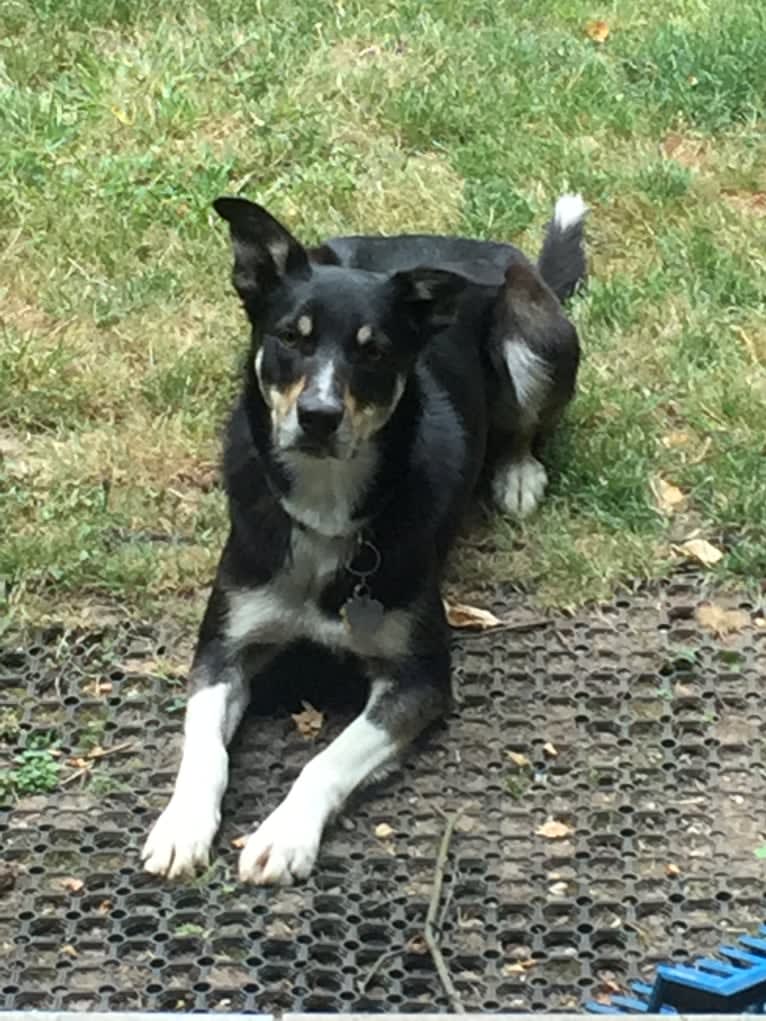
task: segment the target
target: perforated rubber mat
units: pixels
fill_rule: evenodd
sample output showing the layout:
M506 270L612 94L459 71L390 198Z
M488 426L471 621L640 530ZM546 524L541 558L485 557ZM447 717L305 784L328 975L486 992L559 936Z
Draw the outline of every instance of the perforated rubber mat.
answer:
M340 730L350 712L331 707L314 743L301 736L287 710L248 718L232 751L232 778L212 869L194 883L172 885L142 874L137 857L144 835L171 790L180 741L184 689L173 682L174 644L147 629L40 635L34 647L6 650L0 658L5 767L37 741L56 750L60 784L54 793L25 794L2 814L3 863L0 875L0 983L2 1008L270 1011L443 1011L449 1004L421 938L444 821L438 811L465 810L452 839L441 907L443 955L467 1009L478 1011L565 1011L650 972L655 963L707 950L763 921L766 862L757 856L766 839L764 683L766 639L762 609L735 600L716 602L746 610L745 627L721 639L693 618L704 597L695 583L682 581L579 616L555 618L525 633L508 631L456 642L455 688L460 703L447 724L426 737L402 771L359 801L329 830L316 871L307 885L281 890L244 888L236 879L236 839L276 805L307 758ZM512 595L493 608L523 620L532 614ZM314 676L302 663L290 676Z

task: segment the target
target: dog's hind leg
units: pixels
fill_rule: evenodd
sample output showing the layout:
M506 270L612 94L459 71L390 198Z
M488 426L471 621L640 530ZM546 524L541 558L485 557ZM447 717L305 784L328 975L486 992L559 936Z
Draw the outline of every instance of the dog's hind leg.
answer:
M273 655L268 648L248 652L247 673L241 652L228 657L220 632L219 595L214 589L202 627L188 686L189 696L186 710L182 758L171 800L151 830L142 852L144 867L148 872L173 878L192 874L208 865L211 845L219 826L221 802L228 782L228 747L249 702L249 673L264 668Z
M564 313L556 297L532 267L513 263L507 270L505 284L498 295L489 343L489 354L493 369L494 395L491 402L490 455L494 462L492 487L495 500L500 509L521 519L534 511L543 496L547 483L547 473L539 458L544 443L553 431L574 391L579 358L579 343L575 329Z
M408 745L426 725L446 711L449 699L449 656L445 649L442 656L412 658L375 675L365 710L332 743L305 766L287 796L248 839L240 858L239 872L241 880L261 884L290 884L309 875L315 862L326 823L343 805L352 792L393 767Z

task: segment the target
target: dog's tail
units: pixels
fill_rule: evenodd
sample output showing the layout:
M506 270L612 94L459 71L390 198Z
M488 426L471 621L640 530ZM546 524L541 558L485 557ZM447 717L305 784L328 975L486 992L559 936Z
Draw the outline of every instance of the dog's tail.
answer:
M561 301L571 296L586 278L586 261L584 243L583 225L588 209L580 194L564 194L557 199L552 220L547 225L546 234L538 261L538 268L544 280Z

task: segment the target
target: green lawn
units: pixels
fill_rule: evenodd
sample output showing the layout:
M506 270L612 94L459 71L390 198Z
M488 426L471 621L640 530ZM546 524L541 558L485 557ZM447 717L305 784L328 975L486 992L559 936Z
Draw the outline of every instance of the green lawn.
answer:
M308 242L334 232L446 231L513 240L534 254L554 198L564 190L580 190L590 205L591 287L572 307L586 353L578 398L551 458L553 483L543 510L522 528L494 518L459 557L465 591L488 570L531 586L543 602L571 604L608 594L621 579L662 575L679 557L673 549L694 534L725 553L713 573L756 586L766 575L766 9L762 0L669 0L663 4L457 0L316 3L305 0L6 0L0 7L0 358L0 613L7 621L76 615L116 601L144 612L196 613L201 590L209 582L225 526L223 499L213 483L220 423L234 386L246 329L230 289L227 239L209 204L218 193L240 191L264 203ZM669 513L657 508L659 479L678 487L685 498ZM585 32L590 19L604 19L610 36L600 45Z

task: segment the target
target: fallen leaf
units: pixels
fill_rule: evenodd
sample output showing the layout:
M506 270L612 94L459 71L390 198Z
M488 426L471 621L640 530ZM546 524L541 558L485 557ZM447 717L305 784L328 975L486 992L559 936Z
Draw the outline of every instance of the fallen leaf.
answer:
M606 993L618 993L622 991L622 987L616 982L610 979L603 979L601 983L601 990Z
M766 860L766 845L762 845L757 848L753 852L755 857L760 860Z
M59 952L67 956L74 957L79 957L78 953L74 947L70 944L65 944L60 947Z
M555 746L550 742L546 742L543 747L544 754L551 758L557 758L559 753Z
M553 884L549 889L549 893L554 896L559 897L565 896L568 892L568 883L561 881Z
M755 626L762 629L766 627L766 618L762 617L757 617L755 620Z
M671 863L666 865L666 874L670 877L678 877L681 873L679 866Z
M566 837L574 832L573 828L559 821L550 819L536 830L537 835L543 836L548 839L560 839Z
M663 435L661 442L667 449L671 449L687 445L691 439L690 434L684 431L672 431L664 436Z
M247 836L239 836L231 840L231 846L236 849L242 849L245 845L247 841Z
M651 486L655 499L657 507L662 513L669 514L673 513L685 499L683 492L679 488L663 479L659 477L651 481Z
M406 948L409 952L421 955L425 954L428 949L425 939L421 936L417 936L410 939L406 944Z
M528 767L530 763L529 759L522 753L511 752L507 752L508 759L514 763L517 767L522 768Z
M322 729L324 721L324 714L313 707L310 703L303 701L304 712L291 715L294 721L298 730L306 739L311 740L315 739Z
M394 831L391 826L386 823L380 823L375 828L374 832L376 837L380 839L388 839L393 835Z
M603 20L589 20L585 26L585 34L593 41L599 44L604 44L610 33L609 25Z
M537 965L537 961L533 959L519 961L505 964L503 968L504 974L508 975L525 973L533 968Z
M89 768L92 764L89 760L79 757L71 758L66 760L68 765L80 769L85 769Z
M111 911L112 907L112 902L108 900L103 900L98 906L97 910L99 914L106 915Z
M448 622L452 628L461 629L474 628L480 630L486 630L503 625L502 621L489 611L459 603L451 603L445 599L444 604Z
M81 891L85 885L83 880L71 877L68 877L60 880L60 885L69 892L73 893L77 893Z
M712 566L719 562L723 557L723 553L705 539L691 539L679 545L676 549L688 558L692 559L697 561L705 566Z
M743 610L727 610L714 604L699 605L695 610L695 617L698 623L715 634L719 638L738 632L750 624L750 614Z

